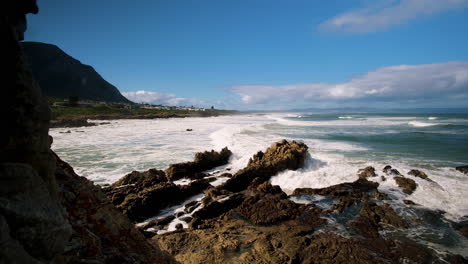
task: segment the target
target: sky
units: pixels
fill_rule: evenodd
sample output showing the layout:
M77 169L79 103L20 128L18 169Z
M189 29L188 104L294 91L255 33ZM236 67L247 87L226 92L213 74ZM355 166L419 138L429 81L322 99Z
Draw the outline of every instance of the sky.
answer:
M28 30L24 39L54 44L83 63L90 65L132 101L168 105L188 105L243 110L280 110L310 108L363 107L386 108L468 107L468 0L235 0L141 0L137 1L119 0L82 0L78 1L38 0L39 15L28 15Z

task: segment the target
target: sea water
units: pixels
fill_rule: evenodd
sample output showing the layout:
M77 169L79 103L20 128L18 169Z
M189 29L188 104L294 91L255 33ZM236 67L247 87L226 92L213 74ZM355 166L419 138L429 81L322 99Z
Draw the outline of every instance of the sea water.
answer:
M214 149L218 151L227 146L233 153L228 166L234 172L246 166L250 157L260 150L264 150L274 142L282 139L302 141L310 147L305 168L295 171L284 171L272 177L271 182L290 194L297 187L319 188L356 180L358 170L367 166L375 166L378 176L383 175L382 168L386 165L391 165L407 177L408 170L417 169L425 172L433 182L409 176L417 182L418 188L411 196L404 195L390 178L383 182L379 176L371 179L380 183L379 189L397 200L409 199L427 208L444 210L446 219L456 220L468 214L468 176L456 171L454 167L468 164L468 114L416 114L318 113L259 113L217 117L156 119L150 120L116 120L107 125L88 127L51 129L50 133L54 138L53 150L76 169L77 173L99 184L111 183L133 170L143 171L152 168L165 169L169 164L193 160L194 153Z

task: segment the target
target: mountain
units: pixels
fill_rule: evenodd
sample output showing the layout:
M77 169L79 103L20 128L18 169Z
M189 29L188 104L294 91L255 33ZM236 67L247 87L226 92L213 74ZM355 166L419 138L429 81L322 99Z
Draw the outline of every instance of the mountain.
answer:
M83 64L81 62L67 54L55 45L37 42L22 42L24 52L31 65L34 78L38 81L44 95L50 97L67 98L70 96L78 96L80 100L86 100L130 103L130 101L121 94L117 88L102 78L91 66Z

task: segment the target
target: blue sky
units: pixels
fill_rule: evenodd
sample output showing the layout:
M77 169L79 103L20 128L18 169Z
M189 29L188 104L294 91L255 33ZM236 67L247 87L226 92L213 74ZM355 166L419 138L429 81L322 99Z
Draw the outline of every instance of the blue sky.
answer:
M275 110L297 108L350 107L468 107L468 0L332 0L324 1L302 0L174 0L168 1L146 0L132 1L122 0L106 1L84 0L78 1L38 0L40 11L38 15L28 15L29 24L26 40L55 44L83 63L91 65L106 79L132 100L175 105L214 106L218 108Z

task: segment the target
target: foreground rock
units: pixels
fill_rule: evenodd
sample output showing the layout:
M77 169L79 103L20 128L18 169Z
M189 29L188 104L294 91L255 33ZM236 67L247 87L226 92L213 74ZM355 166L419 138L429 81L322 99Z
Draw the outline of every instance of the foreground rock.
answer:
M0 33L2 40L1 55L3 100L0 106L3 119L4 131L0 145L0 263L171 263L170 259L165 257L160 250L149 244L131 224L128 219L113 207L97 186L73 173L73 170L50 151L51 139L48 134L50 111L24 59L18 39L22 39L25 26L25 13L38 13L37 1L3 1L0 17Z
M166 174L168 178L173 181L183 178L199 178L199 174L204 171L220 166L227 164L232 153L226 146L219 152L214 151L214 150L197 153L195 154L195 158L193 162L187 162L175 164L170 165L168 169L166 169Z
M191 228L156 236L151 239L159 245L161 249L172 255L181 263L432 263L440 260L436 252L411 240L388 234L384 237L379 231L391 231L405 230L410 226L409 222L397 214L390 205L374 202L371 194L376 191L377 185L362 178L355 182L332 186L320 189L302 189L295 192L304 195L324 195L338 199L351 195L356 201L352 208L346 209L342 212L324 210L312 204L297 204L291 201L281 189L257 178L244 190L233 194L216 188L209 193L213 200L218 197L230 197L218 200L218 205L233 199L237 204L231 203L229 208L218 206L207 209L205 213L192 221ZM441 258L450 263L465 263L467 260L460 256L448 254ZM328 221L324 219L336 219L336 221ZM212 200L208 205L213 204Z
M289 142L285 140L275 143L267 149L265 153L260 151L250 159L247 167L238 172L224 184L220 188L231 191L241 191L247 188L252 181L257 177L265 181L269 180L270 177L280 172L288 169L291 170L296 170L303 167L305 162L308 147L304 143L293 141Z

